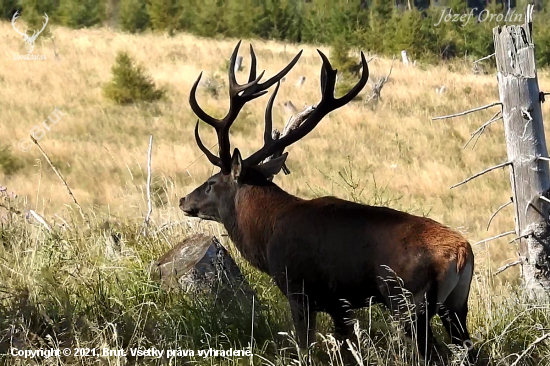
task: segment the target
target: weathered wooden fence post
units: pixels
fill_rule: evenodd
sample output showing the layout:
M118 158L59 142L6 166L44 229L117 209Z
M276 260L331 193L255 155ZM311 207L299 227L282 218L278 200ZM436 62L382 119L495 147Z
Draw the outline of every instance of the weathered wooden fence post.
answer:
M495 53L476 62L495 56L497 69L497 78L500 97L500 101L452 115L431 118L434 120L447 119L498 106L502 109L473 133L464 148L476 137L479 138L488 126L502 118L504 125L508 160L485 170L451 187L457 187L498 168L509 167L513 199L496 210L489 220L489 226L496 213L513 202L515 210L515 229L481 241L477 244L514 234L518 237L511 242L519 241L519 260L501 267L495 275L517 264L521 264L524 286L532 296L550 297L550 174L548 153L545 138L541 106L545 95L550 93L542 93L539 89L535 61L535 53L532 35L532 19L533 5L528 5L524 25L499 26L493 29Z
M512 191L515 210L515 229L520 241L520 256L523 278L528 289L537 292L545 290L550 294L550 227L549 223L550 205L549 193L550 187L550 176L548 152L545 137L541 106L544 96L539 89L535 61L535 53L532 35L532 26L531 11L527 10L525 24L499 27L493 28L498 83L505 133Z

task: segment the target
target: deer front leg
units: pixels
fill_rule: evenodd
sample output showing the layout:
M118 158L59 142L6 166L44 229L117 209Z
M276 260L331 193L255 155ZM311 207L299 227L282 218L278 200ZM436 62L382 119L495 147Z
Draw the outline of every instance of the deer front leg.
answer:
M305 350L315 341L316 319L317 312L312 310L306 295L304 294L290 294L288 298L290 305L294 325L297 336L298 345L301 350Z
M344 365L357 365L355 358L347 343L347 339L357 348L358 345L354 341L354 331L355 315L352 309L344 307L341 310L329 312L334 324L335 339L341 344L340 348L340 352Z

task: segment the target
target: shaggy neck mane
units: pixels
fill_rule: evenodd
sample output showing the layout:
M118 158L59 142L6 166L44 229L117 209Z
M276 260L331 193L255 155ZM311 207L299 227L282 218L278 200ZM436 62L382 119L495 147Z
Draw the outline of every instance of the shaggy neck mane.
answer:
M224 225L231 239L245 259L258 269L267 273L268 269L267 256L267 245L272 235L274 227L280 216L283 215L288 206L302 199L291 195L284 191L275 184L271 183L268 185L259 186L255 185L243 185L238 191L235 197L235 205L233 214L224 221Z

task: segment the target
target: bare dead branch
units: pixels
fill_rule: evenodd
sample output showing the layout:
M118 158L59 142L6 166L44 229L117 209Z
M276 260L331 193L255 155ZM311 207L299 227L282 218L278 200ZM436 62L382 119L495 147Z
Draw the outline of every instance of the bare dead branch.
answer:
M533 231L531 231L527 233L517 237L512 240L507 243L510 244L511 244L521 239L526 238L532 235L533 235Z
M499 268L493 275L494 276L496 276L501 273L510 268L522 263L521 259L511 263L509 263Z
M484 170L483 171L478 173L463 181L450 187L450 189L457 187L470 181L484 174L497 169L500 168L513 164L510 161L503 163Z
M80 214L84 221L89 225L89 222L84 213L81 206L80 205L77 201L73 193L67 183L63 177L54 166L48 156L35 138L31 135L30 134L30 139L36 144L44 157L55 173L60 179L65 186L69 194L72 198L74 203L76 204L79 209Z
M46 222L45 218L40 215L33 210L29 210L29 212L35 219L37 221L44 226L47 230L47 231L51 232L52 230L51 226Z
M376 84L372 87L373 94L367 99L365 103L367 103L375 99L381 99L381 91L383 87L388 80L392 72L395 59L395 57L393 57L391 66L388 75L385 77L380 78Z
M478 139L484 131L486 127L487 127L492 123L501 119L503 118L501 117L497 118L497 116L502 112L500 111L499 111L493 115L490 120L485 123L477 129L472 133L470 138L467 142L463 147L463 149L465 149L475 136L478 135ZM477 138L474 144L473 148L477 142Z
M550 333L548 333L538 338L525 349L523 353L519 356L518 357L511 366L516 366L518 365L520 360L533 348L538 344L547 339L550 338Z
M276 128L272 132L272 138L275 140L283 137L299 127L307 118L313 112L316 107L315 105L311 105L306 107L303 111L289 117L281 134ZM268 157L261 163L263 164L277 157L281 156L284 151L277 152L278 153ZM290 174L290 170L287 168L286 163L281 167L285 175Z
M281 135L279 130L275 129L272 132L272 136L273 140L279 139ZM290 173L290 171L286 165L286 161L282 166L282 170L285 175L289 175ZM272 156L265 159L264 162L266 162L272 159L274 157ZM290 122L290 117L289 119L286 123Z
M473 150L477 144L478 141L481 136L485 130L485 129L487 126L486 127L481 130L481 131L477 136L472 147ZM496 120L491 121L491 123L497 121L504 118L501 117L499 118L494 119Z
M144 221L144 234L146 235L149 223L151 212L152 214L151 192L150 187L151 189L151 158L153 138L153 135L150 135L148 154L147 166L148 170L147 185L147 193L148 207L148 211ZM241 60L242 62L242 57Z
M534 209L538 213L542 216L544 216L544 215L533 203L537 197L536 195L535 197L531 198L528 202L525 208L524 216L525 214L526 216L530 207Z
M494 106L500 105L501 107L502 103L500 102L496 102L480 107L469 110L455 114L451 115L437 117L433 117L431 121L435 120L446 119L464 115L475 112L490 108Z
M307 107L302 111L297 114L290 117L285 125L282 132L281 137L284 137L292 131L296 129L312 114L317 105L312 105Z
M499 212L504 208L513 203L513 202L511 199L510 201L500 206L492 215L489 220L487 225L487 229L486 229L488 232L491 223L493 219L498 213Z
M550 199L548 199L548 198L544 196L540 196L539 198L549 203L550 203Z
M514 234L516 233L515 230L513 231L511 231L503 233L487 239L485 239L474 244L474 245L478 245L483 243L497 239L508 235Z
M491 54L475 61L473 63L475 64L482 61L490 58L495 56L495 53L494 53L492 54Z
M550 158L548 157L539 156L535 159L539 160L550 161Z

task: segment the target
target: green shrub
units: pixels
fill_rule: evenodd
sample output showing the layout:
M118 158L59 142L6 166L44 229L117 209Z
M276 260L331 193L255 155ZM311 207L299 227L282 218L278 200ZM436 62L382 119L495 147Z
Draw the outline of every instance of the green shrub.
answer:
M21 8L19 5L19 1L17 0L0 0L0 18L5 19L11 19L11 18L16 10L20 10L18 11L21 12Z
M157 89L154 82L150 76L146 75L145 70L140 66L135 64L126 52L118 52L116 59L115 64L112 68L113 79L103 86L103 93L106 98L113 100L117 103L123 105L141 101L148 102L153 102L163 98L166 91L163 89Z
M200 36L211 37L227 34L226 33L227 28L225 22L225 17L223 15L225 10L222 2L215 0L205 0L195 8L193 29L193 32Z
M105 0L88 0L84 1L66 0L60 0L59 16L62 23L67 26L74 28L90 27L99 23L105 18Z
M386 35L388 32L387 27L391 25L392 11L393 7L391 3L385 0L373 0L370 8L369 25L369 30L366 39L369 48L376 52L383 52L386 48L385 43L390 42Z
M252 24L254 16L254 10L250 0L242 0L238 2L228 2L227 8L224 12L225 23L227 24L227 35L233 37L248 37L252 36Z
M146 29L149 24L149 16L147 11L146 2L145 0L121 0L119 6L119 12L118 16L121 29L133 33L137 33L142 31Z
M0 144L0 170L7 176L11 175L17 172L23 168L23 163L17 158L13 156L10 146L6 146L2 147Z
M175 28L176 26L178 15L181 10L181 3L177 0L156 0L151 2L147 5L147 9L151 28L155 31L165 31L170 30Z
M535 54L537 63L537 67L550 65L550 25L547 20L550 15L550 11L540 15L534 19L534 32Z
M358 60L350 56L349 55L350 50L346 43L345 39L342 37L337 37L334 41L331 46L330 53L330 61L333 67L343 74L356 74L360 69L360 64Z
M49 22L56 19L56 15L58 10L59 4L59 0L20 0L17 2L21 9L23 10L19 12L24 19L30 23L35 19L43 19L44 14L46 13L50 19L49 18ZM37 23L41 26L41 22ZM33 25L37 24L32 23Z

